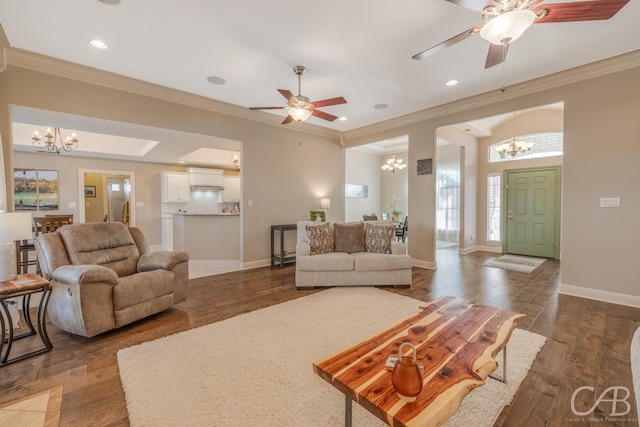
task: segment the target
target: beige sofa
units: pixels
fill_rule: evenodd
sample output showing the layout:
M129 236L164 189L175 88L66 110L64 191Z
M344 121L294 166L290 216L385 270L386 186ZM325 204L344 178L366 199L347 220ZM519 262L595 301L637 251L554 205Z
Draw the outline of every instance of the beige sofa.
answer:
M164 310L186 299L188 278L188 254L184 252L151 252L141 231L136 228L129 228L121 223L88 223L65 225L55 232L38 236L35 241L37 256L43 276L50 281L52 288L48 311L51 322L65 331L86 337L90 337L127 324Z
M350 244L340 244L338 229L343 229L351 225L358 228L357 223L347 224L336 224L324 223L333 229L334 236L333 247L330 251L331 243L329 235L324 253L314 253L313 244L307 231L307 227L318 227L317 223L302 221L298 223L298 240L296 246L296 264L295 279L297 288L308 288L338 286L367 286L390 285L401 287L409 287L411 283L411 258L406 252L406 244L395 241L395 227L391 221L367 221L372 226L379 226L384 225L386 229L382 238L387 245L387 253L371 251L373 245L367 245L366 232L364 238L363 247L355 247L356 251L344 250L349 248ZM364 229L365 224L360 223Z

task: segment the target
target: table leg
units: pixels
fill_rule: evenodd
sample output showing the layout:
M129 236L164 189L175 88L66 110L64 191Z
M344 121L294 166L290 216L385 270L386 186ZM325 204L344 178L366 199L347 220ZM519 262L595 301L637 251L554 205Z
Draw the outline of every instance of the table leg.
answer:
M2 310L6 314L8 326L8 338L6 338L5 327L5 323L3 318L2 320L2 340L0 343L0 364L4 364L7 362L11 349L14 337L13 332L13 322L5 299L1 299L0 303ZM3 354L2 350L6 343L6 352Z
M349 394L345 394L345 427L352 427L352 400Z
M503 355L502 373L502 377L498 377L491 375L489 375L489 377L506 384L507 380L507 347L506 344L502 351Z
M280 268L283 269L284 267L284 229L280 230Z

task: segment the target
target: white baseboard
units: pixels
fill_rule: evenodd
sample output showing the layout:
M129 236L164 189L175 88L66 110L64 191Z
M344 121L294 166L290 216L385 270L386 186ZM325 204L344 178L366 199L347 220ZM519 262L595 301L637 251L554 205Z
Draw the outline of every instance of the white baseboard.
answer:
M427 261L412 259L412 266L426 269L430 269L435 270L436 268L436 264L435 262Z
M465 255L477 251L484 251L498 253L502 254L502 247L500 246L480 245L476 245L474 246L460 249L459 254Z
M259 260L248 262L246 262L242 264L242 268L243 270L256 268L264 267L272 265L271 264L269 259L262 259L264 260Z
M564 284L560 284L559 294L574 296L589 299L610 303L634 307L635 308L640 308L640 296L629 295L597 289L588 288L572 285Z
M189 260L190 267L199 268L231 268L240 269L242 263L238 260Z

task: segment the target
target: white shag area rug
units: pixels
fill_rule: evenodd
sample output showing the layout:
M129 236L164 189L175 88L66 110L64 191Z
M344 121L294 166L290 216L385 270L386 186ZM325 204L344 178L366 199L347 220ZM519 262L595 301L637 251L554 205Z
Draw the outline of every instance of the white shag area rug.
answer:
M325 358L388 327L416 313L424 302L377 289L366 288L333 288L311 295L119 351L117 357L131 425L135 427L146 426L306 426L344 426L344 395L313 372L312 362ZM503 407L511 401L545 340L542 336L516 329L508 344L508 384L488 378L486 384L472 391L464 400L460 411L445 426L491 426ZM353 426L381 426L386 425L355 402L353 408ZM500 354L497 359L501 365L502 359Z
M531 273L538 267L543 264L546 260L545 258L530 257L517 255L511 255L507 254L488 262L483 265L486 266L527 273Z

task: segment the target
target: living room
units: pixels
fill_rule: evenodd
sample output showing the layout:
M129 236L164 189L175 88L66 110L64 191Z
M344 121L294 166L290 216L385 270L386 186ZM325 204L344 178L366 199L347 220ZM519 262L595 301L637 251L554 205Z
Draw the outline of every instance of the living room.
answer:
M12 205L12 176L18 155L13 155L12 109L17 106L139 124L243 141L243 193L241 258L244 276L225 276L215 283L215 296L207 295L203 278L193 283L194 294L210 303L210 310L193 300L183 311L171 311L150 323L166 334L202 325L269 305L269 297L256 301L227 294L221 288L250 284L252 293L278 293L278 302L308 294L295 292L291 269L273 270L264 267L269 261L269 226L297 222L319 207L320 197L331 198L331 221L344 220L345 149L408 134L408 209L412 215L408 252L413 259L415 289L407 293L424 299L433 296L424 283L435 283L446 289L449 283L439 281L440 264L435 272L425 267L436 267L434 185L433 176L419 176L414 172L418 160L437 157L437 128L471 120L564 101L564 152L562 174L562 271L537 280L556 282L554 296L537 302L545 306L558 297L575 322L611 321L606 326L627 334L639 326L640 291L637 286L633 248L640 237L636 219L640 204L635 183L640 179L635 141L640 131L640 51L636 50L498 90L500 81L485 92L372 125L343 132L310 123L289 127L280 125L281 117L254 115L244 107L226 105L221 102L14 48L4 39L1 44L7 59L7 69L0 74L0 128L3 162L2 210ZM18 363L3 384L12 390L2 402L20 398L22 389L35 394L40 386L53 386L57 379L65 383L64 410L70 413L63 424L70 425L90 416L91 410L100 406L99 400L81 401L85 389L101 385L99 376L118 377L112 347L107 355L91 343L92 353L82 355L80 366L58 358L38 365L34 371ZM136 171L138 200L145 204L137 212L137 227L158 242L159 219L149 220L148 211L159 206L159 188L149 178L157 172L137 163L130 168ZM77 162L60 154L57 167L66 186L77 188ZM556 321L554 312L544 327L575 332L566 317ZM54 347L80 349L84 344L60 333ZM602 209L598 203L601 197L620 197L621 209ZM121 164L95 159L86 161L95 169L123 169ZM106 390L110 404L115 400L121 417L124 404L121 391ZM145 339L161 337L139 325L128 332L141 332ZM48 165L50 157L34 154L23 159ZM101 358L109 359L107 373L91 370L99 366ZM77 192L61 195L61 203L76 202ZM107 337L127 343L128 335L122 331ZM92 419L96 423L119 422L102 412L103 419ZM90 381L74 383L75 375L93 376ZM504 292L517 281L513 277L504 279ZM475 266L466 266L462 272L478 274ZM617 310L625 317L605 321ZM606 348L602 336L597 336L599 350ZM189 309L200 314L192 320L188 319ZM478 212L477 228L485 227ZM541 308L536 314L542 317L548 314ZM478 174L478 183L484 183L485 177ZM78 408L84 403L89 409L85 412ZM614 353L624 360L622 349ZM15 389L9 384L14 381L20 383ZM47 378L38 380L38 371Z

